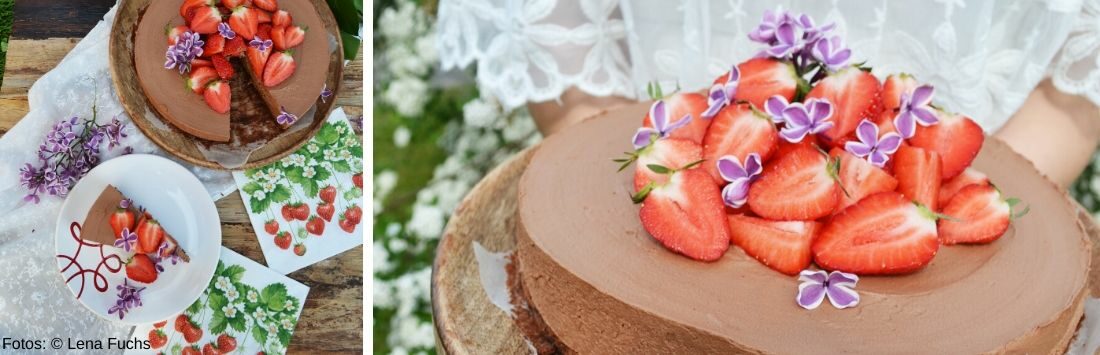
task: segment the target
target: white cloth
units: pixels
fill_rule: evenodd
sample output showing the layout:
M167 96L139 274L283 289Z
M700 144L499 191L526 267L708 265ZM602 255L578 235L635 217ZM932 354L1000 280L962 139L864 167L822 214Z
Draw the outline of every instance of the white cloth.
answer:
M115 12L112 8L104 18L58 65L35 83L28 93L30 110L13 129L0 138L0 271L0 324L0 337L43 341L48 350L50 338L96 339L106 342L108 337L127 338L131 327L117 325L95 315L79 304L63 282L58 271L53 232L63 199L42 194L40 204L24 203L21 198L28 192L20 185L19 170L25 163L37 163L36 150L54 123L73 116L90 117L94 94L100 123L109 122L115 115L128 126L126 132L129 136L122 141L139 153L166 154L151 143L132 123L120 104L114 91L108 66L108 40ZM192 167L213 198L217 199L235 190L236 186L229 173ZM120 149L116 148L110 156L117 156Z
M438 45L444 69L465 66L477 61L477 84L510 108L530 102L554 100L571 85L595 96L615 95L642 99L646 82L657 81L691 90L705 89L713 79L733 65L758 53L764 46L750 41L746 34L759 23L764 11L780 6L793 12L810 14L819 24L834 22L853 51L853 64L866 60L880 78L889 73L906 72L937 87L936 104L971 116L989 132L1001 126L1018 108L1041 79L1049 75L1059 90L1085 96L1100 106L1100 0L915 1L857 0L852 1L788 0L784 1L688 0L681 2L652 0L442 0L438 15Z

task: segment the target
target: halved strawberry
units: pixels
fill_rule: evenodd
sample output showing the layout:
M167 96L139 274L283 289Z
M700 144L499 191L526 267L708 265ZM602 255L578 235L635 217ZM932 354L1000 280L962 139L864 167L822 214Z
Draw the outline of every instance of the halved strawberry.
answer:
M118 239L121 235L123 230L131 231L131 232L135 231L136 220L134 214L130 210L122 208L118 208L114 213L110 215L108 221L114 233L115 238Z
M704 171L696 169L672 171L667 183L655 186L646 194L642 193L645 197L639 213L643 227L659 242L670 250L699 261L713 261L719 259L729 247L730 241L729 225L726 220L719 188Z
M829 154L840 159L839 175L840 183L846 193L841 195L841 199L836 211L842 210L856 203L865 197L881 192L894 191L898 185L898 180L882 169L861 158L855 156L840 148L833 148Z
M262 39L272 39L272 32L273 26L269 23L261 23L258 27L256 36Z
M272 22L272 15L270 12L262 10L254 9L255 12L257 16L257 22L261 24L270 23Z
M278 50L283 50L295 47L303 42L305 38L305 32L300 26L288 26L290 27L277 26L272 29L271 36L274 46ZM695 119L700 119L703 117L695 117Z
M937 110L938 124L926 127L918 125L915 135L909 140L909 144L938 153L941 157L943 165L942 178L946 180L954 177L970 166L973 160L979 152L984 141L984 134L980 126L966 116L948 113Z
M893 192L884 192L867 197L833 217L823 228L814 242L812 248L815 262L822 268L866 275L899 274L916 271L928 264L938 251L939 246L936 229L936 215L932 211L911 202L900 194Z
M218 73L211 67L193 67L186 82L187 87L197 94L202 94L208 84L212 81L218 78Z
M268 59L263 72L263 84L268 87L273 87L280 84L287 79L294 73L296 66L292 51L278 51L273 53Z
M212 57L213 67L217 71L219 78L228 80L232 78L234 74L234 70L232 64L223 56L218 56Z
M740 76L737 92L734 96L735 99L747 101L757 108L763 109L765 100L774 95L780 95L791 101L795 96L800 79L797 75L794 67L791 63L770 58L754 58L738 64ZM725 83L727 74L716 79L715 83Z
M698 93L678 93L663 98L670 122L676 122L689 113L692 117L692 121L687 125L676 130L670 133L669 137L686 139L701 145L711 120L702 118L702 114L707 107L707 102L706 97ZM642 126L652 128L654 124L648 113L643 119Z
M272 16L271 24L274 26L290 26L292 22L292 17L287 11L283 10L279 10L274 12Z
M262 79L263 73L267 62L271 53L271 47L264 51L261 51L253 47L247 45L245 53L254 76L257 79Z
M795 150L804 149L819 150L817 143L816 136L812 135L807 135L804 139L796 143L789 142L784 139L779 139L778 142L776 151L773 155L773 158L779 158L787 155Z
M206 89L203 93L204 99L208 106L216 112L223 114L229 112L230 106L231 91L227 82L223 80L217 80L208 84Z
M647 184L651 182L658 184L667 183L668 174L660 174L652 171L648 166L654 164L673 169L680 169L687 165L702 159L702 146L688 140L675 138L660 139L636 152L632 153L629 159L617 160L622 163L624 168L633 161L635 165L634 184L635 192L639 191Z
M778 135L777 130L770 118L752 109L748 104L736 104L724 107L712 120L703 142L703 159L711 163L703 165L707 172L719 183L724 182L719 174L715 162L720 158L727 155L735 156L739 162L744 162L747 156L752 153L758 153L762 162L768 160L776 149L778 144Z
M219 56L224 50L226 42L225 38L219 34L211 34L206 37L206 42L203 48L203 57L210 57Z
M937 211L942 171L940 155L932 151L910 146L903 146L898 149L893 158L895 162L895 176L898 182L897 191L907 198L920 204L933 211Z
M137 243L135 249L137 253L155 253L165 238L165 232L162 226L154 219L142 217L137 223L135 229L135 233L137 237Z
M201 34L212 34L217 32L217 26L221 23L222 19L220 14L216 8L212 6L204 6L193 9L193 14L189 22L189 26L193 32Z
M1012 213L1012 203L1003 198L1001 193L991 185L971 185L964 188L944 206L943 214L950 217L939 221L938 235L941 242L946 245L960 244L987 243L997 240L1007 231Z
M246 49L249 48L244 42L240 36L236 36L232 39L226 41L225 49L223 51L223 55L228 56L226 57L238 56L245 53Z
M210 7L215 4L214 0L185 0L181 5L179 13L181 17L187 18L189 13L192 11L202 7Z
M740 215L729 215L728 220L733 244L740 246L746 253L772 269L788 275L795 275L808 267L812 258L811 245L815 235L820 227L819 223L812 221L772 221L765 219Z
M766 166L758 180L750 187L748 201L751 210L759 216L774 220L813 220L833 213L840 201L841 190L838 181L838 161L818 151L809 149L797 149Z
M877 117L881 110L880 97L882 88L878 80L871 74L856 67L848 67L833 73L823 79L807 94L807 98L827 99L833 106L833 114L830 119L835 125L823 134L822 138L832 146L836 146L846 136L853 132L861 120L870 117Z
M127 278L134 281L149 284L154 282L157 278L157 272L154 264L150 258L147 255L138 253L132 256L126 263L125 269Z
M223 6L230 9L243 5L248 1L244 0L221 0L220 2L222 6Z
M884 110L888 111L892 111L900 107L900 99L902 94L911 93L919 84L913 76L905 73L899 74L892 74L887 77L883 85L882 101Z
M278 5L277 0L252 0L253 7L254 6L264 10L271 12L278 10Z
M259 22L255 11L248 7L241 6L236 8L232 9L232 14L229 18L228 23L231 28L238 36L242 36L246 40L251 40L255 35L258 29Z
M210 60L201 58L194 58L191 63L192 71L196 68L207 67L211 67L214 65L213 64Z
M944 181L940 188L938 199L938 206L946 206L951 199L960 191L964 188L971 185L989 185L990 181L986 175L972 168L967 168L961 173L953 178Z
M175 45L177 41L179 36L185 32L190 31L189 27L185 25L181 25L166 29L167 41L169 45Z

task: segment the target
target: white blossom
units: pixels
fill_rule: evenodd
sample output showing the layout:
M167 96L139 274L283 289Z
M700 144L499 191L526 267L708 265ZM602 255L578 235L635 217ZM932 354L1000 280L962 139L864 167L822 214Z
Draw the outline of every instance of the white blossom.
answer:
M388 251L380 240L376 240L373 244L373 269L376 272L387 272L392 271L393 265L390 260Z
M407 146L410 140L411 136L411 132L407 127L403 126L398 126L394 131L393 141L395 146L399 148L403 148Z
M412 216L406 224L406 230L423 238L435 239L439 238L444 226L444 212L439 207L420 203L416 203L413 208Z
M379 18L377 28L388 40L395 41L405 39L413 35L422 30L421 25L422 20L420 10L410 1L401 1L397 8L388 8L383 11Z
M383 99L388 103L394 106L398 113L407 117L414 117L419 116L428 100L428 84L419 78L409 77L404 77L391 82L383 94Z
M463 112L464 122L468 125L476 127L487 127L500 117L499 107L488 101L479 98L470 101L463 106Z

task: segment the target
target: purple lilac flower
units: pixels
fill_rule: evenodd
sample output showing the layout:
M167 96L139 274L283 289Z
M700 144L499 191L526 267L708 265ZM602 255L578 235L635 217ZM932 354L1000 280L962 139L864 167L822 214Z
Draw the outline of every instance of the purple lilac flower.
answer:
M121 200L120 199L119 208L123 209L127 209L132 205L132 201L130 199L126 198L125 198Z
M760 43L771 45L776 39L775 31L781 23L789 22L791 18L789 13L780 8L778 8L774 11L770 10L765 10L763 18L760 24L748 34L750 40Z
M836 27L835 23L829 23L819 27L815 25L814 20L809 15L803 14L798 17L797 22L803 30L805 34L804 40L808 43L813 43L823 38Z
M818 307L826 297L835 308L842 309L856 306L860 300L859 294L854 289L859 279L857 275L836 271L829 273L823 271L803 270L799 276L800 284L796 300L800 307L811 310Z
M223 22L218 24L218 33L226 39L234 39L236 35L235 33L227 23Z
M934 92L934 88L929 85L921 85L912 90L912 92L902 93L900 100L899 113L894 120L894 125L903 138L910 138L915 134L916 124L927 127L938 123L939 121L935 113L930 105Z
M295 115L284 110L286 108L281 106L280 109L281 113L276 118L278 124L285 126L290 125L297 121L298 117Z
M118 291L116 304L108 310L108 314L118 313L119 319L123 319L126 312L130 311L135 308L142 306L141 293L146 287L136 287L129 284L128 279L123 279L124 283L115 287Z
M327 102L326 99L331 97L333 94L332 90L331 90L327 88L327 83L325 83L321 93L320 97L323 103Z
M128 228L123 228L123 229L118 237L114 242L114 246L121 248L127 252L131 252L137 242L137 235L132 231Z
M273 44L272 40L268 39L266 40L262 40L258 37L254 37L249 43L250 46L262 52L267 51Z
M103 125L97 124L93 110L93 118L81 120L75 116L55 123L40 145L37 153L38 163L34 165L27 163L20 170L20 184L29 191L23 201L36 203L40 202L40 193L62 197L66 197L72 185L100 162L100 149L105 141L109 150L121 144L122 138L126 137L124 124L116 118L110 123Z
M790 105L785 97L781 95L775 95L765 100L765 110L768 114L773 122L777 124L785 122L783 111Z
M719 159L716 164L719 172L723 179L730 183L722 189L722 197L725 204L733 208L739 208L745 204L747 200L749 188L762 171L762 166L759 154L755 153L751 153L746 158L743 165L735 156L724 156Z
M817 40L812 49L813 58L823 65L829 70L834 71L842 67L846 66L851 56L851 50L844 47L840 36L835 36L828 39Z
M857 127L856 132L858 141L850 141L845 144L845 150L858 157L864 158L872 164L882 168L889 159L890 155L897 151L902 141L902 137L898 134L893 132L887 133L879 137L879 130L876 124L864 118Z
M169 46L166 52L166 58L165 69L169 69L178 68L180 75L184 74L190 71L192 61L196 58L202 55L204 43L201 39L199 34L187 31L178 36L174 45Z
M157 259L155 260L157 264L158 271L162 271L164 269L159 265L160 261L166 259L170 261L172 265L176 265L180 259L178 253L173 252L168 254L168 249L172 247L166 239L159 245L156 253ZM167 255L167 256L162 258L163 255Z
M785 127L780 131L780 136L789 142L794 143L798 143L808 134L817 134L826 131L834 126L833 122L829 121L833 113L833 109L831 103L826 100L811 99L803 103L791 103L788 107L783 110L783 118L786 123Z
M711 88L707 97L708 103L708 108L700 115L705 119L709 119L715 116L720 110L731 102L737 90L740 74L739 70L735 64L727 74L727 79L725 83L714 84Z
M796 23L788 21L780 24L775 31L775 36L776 40L765 51L769 56L779 58L785 58L802 50L804 43L804 32L800 25Z
M653 135L657 135L658 138L665 138L673 131L688 124L692 119L692 115L688 113L675 122L670 122L669 115L666 109L666 103L662 100L657 100L651 107L649 113L650 122L653 127L642 127L637 130L632 140L633 144L636 149L640 149L648 145L651 141Z

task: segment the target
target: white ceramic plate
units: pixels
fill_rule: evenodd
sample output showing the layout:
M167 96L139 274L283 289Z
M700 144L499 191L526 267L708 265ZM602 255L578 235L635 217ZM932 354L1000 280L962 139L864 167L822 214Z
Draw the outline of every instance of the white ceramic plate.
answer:
M131 324L145 324L161 321L183 311L202 294L212 277L220 256L221 236L220 220L213 201L199 180L186 169L172 161L156 156L135 154L108 160L92 170L74 186L62 206L55 231L57 260L62 279L81 303L96 314L116 322ZM86 242L82 245L76 235L74 223L82 223L92 205L108 184L115 186L128 198L151 213L178 242L191 258L190 262L173 265L166 261L161 264L166 268L152 284L129 283L146 287L141 293L142 306L129 310L121 321L117 314L108 314L109 309L117 302L117 287L126 278L123 263L131 254L115 247Z

